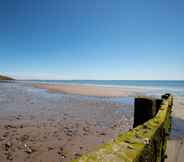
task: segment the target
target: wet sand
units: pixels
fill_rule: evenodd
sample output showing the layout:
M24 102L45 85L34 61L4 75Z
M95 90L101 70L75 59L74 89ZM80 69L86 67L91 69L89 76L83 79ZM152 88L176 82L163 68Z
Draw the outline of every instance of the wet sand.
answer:
M89 152L97 148L102 144L105 143L115 137L121 132L125 132L132 128L133 120L133 105L134 97L138 95L154 95L158 96L157 90L149 89L109 87L90 86L68 85L59 85L37 84L31 85L33 84L15 83L0 83L0 162L6 162L10 161L17 162L68 162L84 153ZM182 162L183 158L184 148L183 142L184 132L183 124L184 126L184 97L174 96L173 123L173 127L167 150L168 159L165 162Z
M72 95L60 93L48 93L47 91L34 88L29 84L15 83L1 83L0 86L0 162L48 162L68 162L72 159L77 158L83 154L91 151L95 149L100 145L108 141L117 136L120 132L127 131L132 127L133 115L133 107L132 98L90 97L86 96ZM125 99L124 103L121 101Z
M168 158L167 157L166 162L183 162L184 156L184 97L176 96L174 98L174 105L172 115L172 130L170 139L168 142L167 150L167 154Z

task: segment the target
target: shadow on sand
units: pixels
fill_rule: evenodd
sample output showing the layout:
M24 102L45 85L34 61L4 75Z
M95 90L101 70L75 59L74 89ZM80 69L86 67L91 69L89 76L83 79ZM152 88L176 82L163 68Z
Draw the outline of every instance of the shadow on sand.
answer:
M184 136L184 120L176 117L172 117L172 126L170 138L172 140L178 140L183 138Z

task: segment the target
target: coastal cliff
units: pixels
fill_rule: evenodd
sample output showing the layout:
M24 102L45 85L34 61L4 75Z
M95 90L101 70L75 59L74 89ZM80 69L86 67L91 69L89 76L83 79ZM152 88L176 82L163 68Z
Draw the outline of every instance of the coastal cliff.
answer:
M1 75L0 76L0 80L15 80L13 78Z

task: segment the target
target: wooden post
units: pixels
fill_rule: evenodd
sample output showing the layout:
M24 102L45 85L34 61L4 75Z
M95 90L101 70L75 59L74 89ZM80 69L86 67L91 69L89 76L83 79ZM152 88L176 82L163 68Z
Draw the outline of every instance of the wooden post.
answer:
M171 96L168 92L167 94L162 95L162 99L167 99Z
M156 112L157 112L156 107L156 101L154 99L143 97L137 97L139 98L135 98L134 109L134 122L133 127L135 127L141 124L142 124L155 116Z
M158 112L163 101L163 99L156 99L156 114Z

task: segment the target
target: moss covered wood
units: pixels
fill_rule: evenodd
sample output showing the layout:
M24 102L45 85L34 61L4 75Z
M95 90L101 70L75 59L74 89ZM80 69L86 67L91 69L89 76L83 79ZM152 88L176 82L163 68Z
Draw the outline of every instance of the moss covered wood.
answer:
M151 119L144 123L125 133L120 134L119 136L108 143L100 146L98 150L88 154L84 155L78 159L72 162L163 162L165 157L166 145L168 136L170 132L171 126L171 111L173 100L172 96L168 94L162 96L162 100L159 104L160 106L157 114Z

